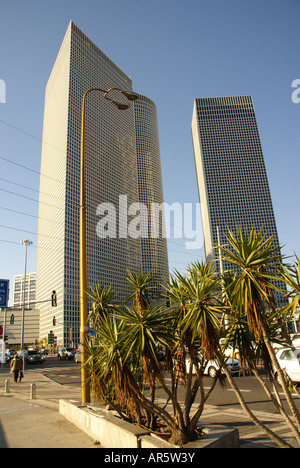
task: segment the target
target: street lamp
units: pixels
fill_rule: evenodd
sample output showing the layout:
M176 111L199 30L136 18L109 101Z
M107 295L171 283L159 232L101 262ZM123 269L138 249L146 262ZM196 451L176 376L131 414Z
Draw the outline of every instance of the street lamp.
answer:
M106 90L98 88L91 88L85 92L83 96L82 107L81 138L81 153L80 170L81 174L80 183L80 332L81 350L82 362L84 363L87 358L87 354L85 346L88 335L88 318L87 295L87 283L86 260L86 236L85 213L85 131L86 109L86 99L89 93L96 91L104 93L104 98L109 101L120 110L125 110L129 108L129 103L113 100L107 95L112 91L116 91L121 93L127 100L132 101L136 100L139 98L138 94L131 91L127 91L113 87ZM89 374L85 366L82 366L81 371L81 379L82 403L90 403L90 395Z
M22 319L21 340L21 349L23 352L24 348L24 333L25 313L25 309L26 289L26 277L27 271L26 273L27 267L27 247L33 244L33 242L27 239L23 241L21 241L21 245L25 245L25 262L24 273L23 290L23 294ZM25 359L23 355L23 370L25 367Z

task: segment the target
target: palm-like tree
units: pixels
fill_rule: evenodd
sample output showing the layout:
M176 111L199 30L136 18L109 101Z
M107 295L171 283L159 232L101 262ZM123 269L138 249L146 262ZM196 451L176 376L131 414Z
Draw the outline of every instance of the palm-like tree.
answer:
M223 259L234 265L238 271L234 281L231 285L231 306L234 313L239 319L245 316L249 331L264 350L264 355L267 361L269 359L268 369L276 369L288 404L296 422L294 429L298 442L300 439L300 416L291 395L285 375L278 362L270 338L270 320L274 314L274 302L273 289L282 292L273 281L282 281L282 277L277 272L282 260L279 246L274 245L274 238L266 238L262 229L258 232L253 228L248 236L239 228L237 238L230 229L227 237L230 247L220 246L224 254Z
M176 278L172 278L165 286L172 303L170 308L154 306L148 301L147 289L151 286L150 274L137 275L127 272L132 292L127 300L132 300L132 306L116 307L110 292L102 290L93 295L94 301L93 312L96 335L95 344L89 348L90 359L85 365L90 365L94 379L94 385L103 401L116 409L122 417L142 423L154 428L157 420L164 421L171 434L171 440L178 444L182 444L194 438L196 425L202 413L205 402L210 393L205 394L199 362L198 351L202 338L208 356L213 354L210 339L217 333L213 330L218 324L219 307L217 303L218 279L210 266L207 270L203 264L198 270L194 267L189 270L189 277L185 278L178 273ZM189 350L192 365L188 378L186 397L183 406L179 403L177 391L179 360L185 371L184 351ZM171 388L166 384L164 371L157 358L158 345L164 347L170 357L170 371L173 384ZM156 381L166 393L166 401L172 404L173 414L157 403L155 399ZM194 413L189 415L196 396L200 389L201 401ZM197 367L197 376L193 383L192 367ZM146 391L145 382L150 383L150 396Z
M281 264L281 271L284 279L287 285L289 286L290 290L287 294L286 297L291 299L291 303L286 308L287 313L287 317L291 318L294 314L295 310L300 303L300 259L296 255L296 259L293 265L289 266L284 266L286 265Z
M270 290L279 290L272 281L280 279L274 270L281 260L280 246L274 246L274 238L265 239L262 228L258 233L253 228L248 236L239 228L237 237L229 230L228 236L226 236L231 248L220 246L224 253L223 259L232 264L238 269L239 273L234 284L234 288L232 292L232 303L235 308L241 308L246 315L250 329L258 340L262 338L265 321L266 304L270 305L271 301Z
M230 230L227 237L231 248L222 247L224 259L235 266L237 273L225 279L218 277L213 264L195 262L189 267L185 276L176 270L164 284L168 305L154 306L149 300L149 291L152 279L149 273L134 274L128 271L127 280L130 291L126 305L119 305L112 288L95 287L90 293L93 303L93 310L91 317L97 337L92 345L88 345L90 357L84 365L89 366L96 390L102 401L115 408L123 418L155 429L157 420L163 421L171 434L171 441L180 445L194 438L196 426L208 397L221 375L217 375L210 390L206 394L203 382L203 371L209 359L216 359L225 373L243 408L253 422L282 447L290 446L261 423L249 409L227 367L219 341L221 336L225 336L225 345L232 341L239 350L242 367L249 368L260 378L256 371L256 362L262 351L268 363L271 358L270 375L274 366L285 384L284 391L296 422L287 417L287 422L300 441L299 415L290 396L289 389L275 356L270 340L275 315L272 292L276 287L272 281L282 278L276 269L281 261L280 250L274 244L273 239L265 239L262 232L251 231L249 237L240 230L236 238ZM165 347L172 386L166 384L165 372L157 358L158 347ZM166 394L166 402L163 407L156 400L157 381ZM185 400L180 403L177 395L178 385L181 380L185 385ZM296 281L296 269L289 269L290 280ZM192 413L197 394L201 400ZM283 412L283 405L277 402L278 411ZM172 411L166 409L169 402L172 406ZM189 373L185 367L189 359ZM274 399L267 387L266 392ZM259 346L252 346L255 340ZM150 384L150 392L145 384ZM223 325L223 317L227 319Z
M94 325L95 325L109 315L114 311L118 311L119 307L117 301L118 297L114 290L113 286L111 285L107 287L99 284L94 284L96 285L88 290L88 294L92 301L93 307L93 312L90 317Z
M152 278L149 272L144 273L140 271L139 274L134 273L127 269L127 278L126 289L132 290L131 293L126 297L125 301L128 302L133 299L133 306L137 312L142 316L150 303L148 293L151 288Z
M171 371L173 386L172 385L173 394L177 393L177 384L180 377L184 381L186 390L183 408L177 409L182 416L180 420L185 425L180 429L191 439L195 431L196 426L203 411L205 402L213 389L217 380L221 376L217 374L210 390L205 394L203 383L203 372L208 360L214 358L216 354L215 350L219 345L218 331L221 317L224 306L220 302L220 281L214 270L213 264L197 263L190 266L187 275L183 275L176 271L171 277L170 281L166 282L167 297L171 299L171 308L175 314L176 327L174 331L175 345L172 353L173 367ZM200 402L194 412L190 414L192 406L198 392L200 396ZM186 354L187 353L189 361L189 371L186 379ZM193 379L193 370L196 370L196 378Z

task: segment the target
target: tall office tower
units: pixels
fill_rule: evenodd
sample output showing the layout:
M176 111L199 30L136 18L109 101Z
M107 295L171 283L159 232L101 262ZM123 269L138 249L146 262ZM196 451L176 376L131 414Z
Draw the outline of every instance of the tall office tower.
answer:
M131 79L119 68L71 22L68 28L46 88L40 186L37 262L37 301L49 301L40 304L40 339L45 338L52 329L57 339L57 345L79 344L79 217L81 114L83 93L93 87L105 89L116 87L129 91L133 89ZM141 244L139 238L135 239L125 236L99 238L98 224L107 212L97 209L100 204L108 203L116 209L115 219L111 211L107 223L116 221L116 233L119 233L119 195L127 195L128 205L138 200L137 168L134 108L132 104L128 110L121 111L105 99L102 93L94 91L88 95L86 110L85 178L86 204L87 272L87 285L92 286L97 282L106 286L112 284L120 294L127 268L137 273L141 264ZM57 295L57 307L52 307L50 299L53 289ZM120 101L123 97L113 92L109 96ZM56 320L55 329L53 323L54 315Z
M218 243L217 226L220 233L220 244L226 244L227 227L236 233L239 225L249 233L253 227L260 231L262 226L267 237L274 236L277 245L279 244L276 225L263 155L253 103L251 96L239 96L237 97L220 97L195 99L192 123L192 134L200 200L201 204L206 258L211 259L218 258L218 253L215 248ZM224 271L232 269L232 265L224 263ZM282 297L277 295L277 300L279 304Z
M162 276L168 278L169 274L167 244L167 240L163 238L161 230L158 237L151 236L151 208L154 203L161 206L164 201L161 168L158 127L156 105L151 99L140 95L139 100L135 101L134 105L135 113L136 137L137 155L138 177L139 200L147 209L144 224L141 221L142 272L151 272L154 278L154 288L152 291L154 297L161 293L161 280ZM158 222L158 232L164 221L163 216Z

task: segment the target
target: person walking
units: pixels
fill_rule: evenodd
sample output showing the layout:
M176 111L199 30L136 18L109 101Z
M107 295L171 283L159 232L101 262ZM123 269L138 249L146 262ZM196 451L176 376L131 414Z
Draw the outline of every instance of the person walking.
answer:
M18 379L20 383L23 377L23 364L22 360L17 353L14 357L12 360L10 365L11 371L14 375L14 382L17 383L18 381Z

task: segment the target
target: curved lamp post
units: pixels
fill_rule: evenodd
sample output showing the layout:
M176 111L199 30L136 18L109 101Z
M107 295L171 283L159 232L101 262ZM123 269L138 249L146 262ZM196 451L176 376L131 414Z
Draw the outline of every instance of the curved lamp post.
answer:
M139 99L139 94L130 91L126 91L114 87L107 90L105 90L98 88L91 88L84 93L82 105L81 141L81 157L80 202L80 337L82 362L84 363L87 358L87 353L85 347L88 335L88 317L87 294L87 279L86 256L86 233L85 210L85 141L86 99L88 94L94 91L102 92L104 94L104 98L109 101L120 110L125 110L130 107L128 103L114 100L107 95L114 90L120 92L127 100L132 101ZM81 372L82 403L90 403L90 392L89 373L82 365Z

